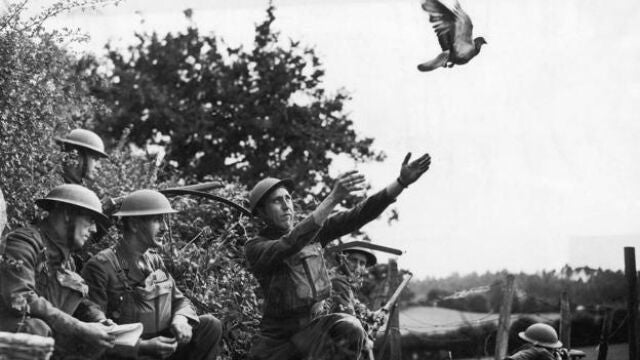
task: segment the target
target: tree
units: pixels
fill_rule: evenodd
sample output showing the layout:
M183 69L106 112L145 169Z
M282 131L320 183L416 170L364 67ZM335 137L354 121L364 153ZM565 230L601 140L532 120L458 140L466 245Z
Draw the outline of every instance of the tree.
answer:
M93 94L107 103L112 110L112 115L100 118L97 129L104 136L118 138L125 129L131 129L131 140L136 146L161 145L166 151L166 160L186 178L202 179L213 174L228 180L237 180L246 185L251 185L264 176L293 177L300 189L314 189L313 194L322 195L327 191L328 171L332 154L346 154L356 161L381 160L384 155L371 150L372 138L358 138L343 108L349 97L343 90L329 96L321 85L324 71L313 49L302 47L299 42L290 40L287 46L283 46L272 26L275 19L274 8L271 4L267 10L267 18L256 26L254 49L228 48L213 35L203 35L192 25L184 33L168 34L161 39L158 34L136 34L139 42L122 53L108 47L109 73L100 72L98 59L86 58L84 63L86 70L94 75ZM184 13L191 16L190 9Z

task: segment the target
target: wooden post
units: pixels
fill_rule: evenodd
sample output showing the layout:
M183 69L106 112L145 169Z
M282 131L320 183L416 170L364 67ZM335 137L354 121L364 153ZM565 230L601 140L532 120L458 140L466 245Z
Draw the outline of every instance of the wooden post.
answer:
M624 247L625 263L625 273L628 285L628 301L627 299L628 324L629 360L638 360L637 343L637 328L638 306L637 274L635 258L635 247Z
M571 347L570 341L571 333L571 317L570 302L569 297L567 291L563 291L561 298L561 306L560 313L561 311L560 332L560 340L565 348L570 349Z
M401 360L401 338L399 330L399 312L396 304L391 312L387 326L390 327L389 332L390 355L389 360ZM398 271L397 261L390 259L389 262L389 275L390 287L388 296L392 296L395 290L400 284L402 281L401 276Z
M608 351L608 340L609 334L611 330L612 318L613 318L612 313L612 309L605 306L602 322L601 331L598 349L598 356L597 360L606 360Z
M503 360L507 355L509 331L510 323L511 309L514 290L514 275L510 274L506 276L506 282L503 288L503 294L497 331L496 340L496 345L494 355L494 360Z

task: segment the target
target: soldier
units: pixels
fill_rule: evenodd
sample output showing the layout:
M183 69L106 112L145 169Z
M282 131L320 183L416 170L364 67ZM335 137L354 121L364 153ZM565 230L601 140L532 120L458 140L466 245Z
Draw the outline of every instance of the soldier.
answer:
M535 323L527 328L524 332L519 332L518 336L528 343L514 354L505 358L505 360L558 360L566 357L560 351L562 347L562 343L558 340L558 336L555 329L549 325L542 323Z
M364 185L364 177L354 171L340 175L330 193L313 212L298 224L294 224L294 212L291 193L293 186L292 181L267 178L257 183L249 195L250 210L267 224L258 236L247 243L245 251L250 269L258 280L264 294L263 315L260 325L260 330L250 351L250 356L255 359L358 359L366 342L366 333L355 316L344 314L319 315L324 309L324 301L330 296L331 286L323 256L323 248L331 241L343 235L351 233L375 218L409 185L418 179L429 168L430 158L428 153L410 163L408 153L401 167L400 176L384 189L364 200L353 208L330 216L335 206L354 192L362 190Z
M80 249L96 229L96 222L108 221L102 213L99 199L93 192L79 185L65 184L55 188L44 198L35 201L38 206L49 212L48 216L37 224L10 232L0 244L0 331L23 332L43 336L53 336L56 340L56 357L78 356L86 359L113 345L113 337L107 333L107 328L101 322L106 320L104 313L86 298L88 289L82 278L75 271L75 264L70 255L71 251Z
M63 151L77 154L66 160L62 170L63 170L62 176L65 183L77 184L84 185L85 181L94 179L97 165L100 158L108 158L102 139L92 131L84 129L75 129L62 138L56 138L55 140L62 145Z
M333 273L331 279L332 292L331 299L329 306L329 312L334 313L345 313L356 316L363 324L368 331L368 325L378 322L384 321L385 315L383 312L369 310L367 306L358 300L357 293L362 286L363 278L367 273L367 269L373 266L377 263L377 259L375 255L371 250L358 246L355 246L343 249L340 255L336 253L338 266L333 269Z
M174 280L167 270L161 257L155 250L161 246L161 236L167 229L164 216L175 212L165 195L153 190L137 190L126 196L119 211L113 215L122 218L122 238L117 245L102 251L88 261L82 273L89 286L89 298L99 304L114 321L119 324L142 322L144 327L142 337L134 349L125 349L132 356L145 355L157 358L186 359L215 359L222 334L222 327L220 321L211 315L198 316L192 304L177 287Z

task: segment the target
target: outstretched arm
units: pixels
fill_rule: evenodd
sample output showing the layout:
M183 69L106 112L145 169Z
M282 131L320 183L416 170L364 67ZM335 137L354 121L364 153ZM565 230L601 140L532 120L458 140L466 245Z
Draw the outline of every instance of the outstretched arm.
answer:
M408 185L419 179L422 174L428 170L430 163L430 157L427 153L412 162L408 162L412 153L408 153L402 164L400 174L397 179L392 182L384 189L370 196L358 204L352 209L334 214L327 219L317 238L323 246L337 238L357 230L380 215Z

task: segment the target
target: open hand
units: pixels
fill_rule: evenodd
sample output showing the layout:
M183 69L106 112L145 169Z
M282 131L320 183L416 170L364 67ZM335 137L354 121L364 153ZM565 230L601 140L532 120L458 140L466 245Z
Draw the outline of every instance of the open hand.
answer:
M364 190L365 186L365 177L356 170L352 170L339 175L335 182L334 187L332 191L339 199L343 199L354 192Z
M110 327L100 323L91 323L81 322L80 329L80 333L81 337L85 339L89 342L105 348L113 348L115 340L115 336L111 335L107 332Z
M426 172L429 168L431 160L430 154L426 153L419 158L413 161L409 162L411 155L410 151L405 157L401 167L400 176L398 177L398 181L401 185L406 187L414 182L420 178L422 174Z

